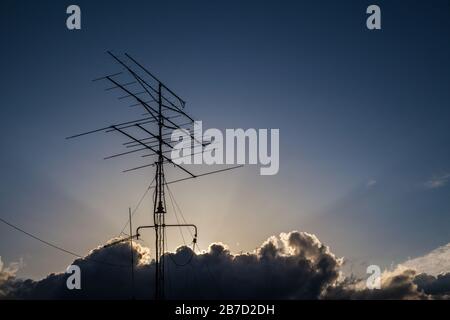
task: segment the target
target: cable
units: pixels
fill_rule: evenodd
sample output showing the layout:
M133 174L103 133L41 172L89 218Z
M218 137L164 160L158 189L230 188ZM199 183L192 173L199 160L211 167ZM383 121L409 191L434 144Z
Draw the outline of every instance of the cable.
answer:
M218 281L214 275L211 271L209 267L209 264L207 263L207 259L204 259L204 263L211 278L215 284L217 291L219 291L222 296L223 294L223 292L220 286ZM198 244L197 245L200 253L201 250Z
M185 264L181 265L176 262L170 254L169 256L170 258L175 265L180 266L189 266L191 267L193 276L197 279L196 271L196 267L193 264L193 257L196 253L195 252L195 248L196 244L199 251L200 252L202 251L201 250L197 243L193 243L192 253L190 257ZM216 289L222 294L223 293L221 288L217 280L214 275L211 271L207 262L205 258L204 263L205 267L206 265L207 272L215 285ZM181 209L172 193L169 186L166 184L167 189L169 193L169 197L172 199L175 204L178 210L183 221L187 224L187 222L183 214ZM192 232L189 228L188 230L189 232L194 239ZM196 281L194 281L195 285Z
M155 178L153 178L153 179L141 197L137 204L133 210L131 214L131 217L133 217L136 212L139 208L143 200L148 193L151 188L152 185L155 180ZM129 222L129 220L128 219L121 231L119 235L124 234L124 231L127 226L128 226Z
M184 223L187 224L187 221L184 216L179 205L178 204L169 186L166 183L167 190L169 191L169 195L173 200L177 208ZM191 229L188 229L189 232L192 238L193 237L194 239L194 234L193 236Z
M192 242L192 252L190 256L185 263L181 264L176 262L174 258L171 256L169 256L172 261L176 266L181 267L187 266L191 262L193 257L195 253L196 238L192 233L190 229L188 229L190 233L194 240ZM174 210L175 216L178 224L180 224L179 221L177 214L177 207L184 222L184 223L188 224L187 223L182 214L181 210L176 201L176 200L168 186L167 189L169 192L169 197L171 201L172 206ZM181 227L179 227L180 232L183 239L184 245L187 246L183 235ZM176 205L176 207L175 208L174 201Z
M79 258L84 259L88 261L89 260L85 257L79 254L72 251L70 251L62 247L55 244L42 239L34 235L7 221L2 218L0 218L0 222L1 222L18 231L44 244L60 251L76 257ZM119 265L111 263L104 261L97 260L90 258L89 261L90 261L110 266L119 267L129 268L131 266L127 265Z
M180 224L179 218L178 217L177 211L174 204L172 195L169 189L169 196L173 210L174 210L176 220L178 225ZM182 228L179 226L178 228L184 244L186 247L186 243L183 232L182 233Z
M190 256L185 263L181 264L176 262L175 260L169 252L169 257L174 264L178 267L184 267L190 264L192 260L194 255L195 255L195 243L193 243L193 247L191 251L191 255Z
M41 239L14 225L1 218L0 217L0 221L5 224L16 230L25 234L32 238L41 242L60 251L64 252L76 257L81 258L82 258L82 256L76 253L70 251L51 243Z

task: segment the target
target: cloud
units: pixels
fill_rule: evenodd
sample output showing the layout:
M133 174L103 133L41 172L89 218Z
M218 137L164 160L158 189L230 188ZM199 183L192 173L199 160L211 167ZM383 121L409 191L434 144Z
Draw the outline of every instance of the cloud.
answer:
M167 293L167 298L178 299L182 298L215 299L225 298L244 299L317 299L327 286L337 281L341 262L314 235L303 232L282 233L279 237L271 237L252 253L233 255L225 245L218 243L211 244L206 252L195 254L189 247L179 247L176 252L165 254ZM130 260L130 247L128 242L108 247L100 247L91 251L85 258L73 261L81 270L81 290L67 290L66 285L67 274L51 274L41 281L22 280L11 277L5 278L0 285L4 298L35 299L127 299L131 297L130 268L111 266L110 264L125 266ZM154 283L154 263L150 259L149 249L137 244L133 248L135 267L135 287L134 294L136 298L152 298ZM176 266L187 261L192 256L191 263L184 267Z
M430 275L423 273L415 276L414 282L420 290L436 299L450 299L450 273L442 274L435 276Z
M13 286L19 282L16 278L16 274L20 268L22 264L21 262L14 262L10 263L8 267L5 267L0 255L0 298L8 296L10 292L11 292L16 288Z
M450 175L449 173L438 176L435 176L429 180L424 183L425 188L430 189L435 189L443 187L447 185L450 179Z
M365 287L365 280L344 278L341 273L343 258L337 258L315 235L304 232L293 231L268 238L254 253L232 254L225 244L217 243L211 244L207 251L196 254L187 246L180 247L174 252L165 254L166 278L166 298L171 299L360 299L422 299L447 298L450 291L450 274L435 277L427 274L418 274L413 270L401 266L392 272L385 271L382 275L382 287L378 290L370 290ZM129 299L132 295L138 299L153 299L154 277L155 264L151 259L149 249L136 243L133 247L135 285L132 293L131 274L129 266L131 250L129 243L124 242L113 246L99 247L93 250L85 257L74 261L81 269L81 290L68 290L66 286L68 275L64 273L52 274L39 281L17 279L14 273L0 272L0 298L13 299ZM181 266L188 261L189 265Z
M416 270L421 273L425 273L436 276L442 273L450 272L450 242L448 244L440 247L423 256L408 260L402 263L403 266Z
M326 295L326 299L340 299L373 300L380 300L423 299L427 299L431 298L420 289L414 281L416 276L416 271L408 269L398 268L393 271L386 271L381 274L381 289L369 289L366 287L365 280L354 280L356 281L347 280L336 286L330 287Z
M323 297L327 299L381 300L420 300L443 299L450 299L450 273L442 274L434 276L423 273L418 274L415 270L406 268L402 266L398 266L392 271L386 271L381 274L381 289L368 289L365 284L365 280L352 280L347 278L336 286L330 286Z
M392 299L450 299L450 243L430 252L422 257L408 260L398 265L391 271L387 270L382 273L381 278L381 288L372 290L368 289L366 285L366 280L349 278L344 279L343 281L334 286L330 286L324 296L328 299L373 299L377 300Z

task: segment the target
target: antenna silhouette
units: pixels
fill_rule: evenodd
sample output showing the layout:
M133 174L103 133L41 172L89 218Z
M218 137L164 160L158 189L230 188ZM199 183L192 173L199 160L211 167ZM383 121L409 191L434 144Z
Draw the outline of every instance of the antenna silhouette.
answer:
M176 163L167 155L173 148L170 139L170 133L165 130L186 129L195 121L184 111L186 102L162 82L152 73L128 54L126 54L123 60L109 51L107 53L122 67L123 71L103 76L92 81L106 81L112 85L104 90L113 91L117 90L123 93L118 99L123 100L130 99L134 100L132 106L140 106L145 110L144 118L113 124L109 126L66 137L66 140L100 132L118 132L129 140L122 145L129 150L103 158L109 159L140 152L151 151L141 157L152 157L153 161L148 164L124 170L124 172L132 171L151 166L155 167L155 185L148 187L154 189L153 202L153 225L139 226L136 230L136 234L109 244L109 246L126 241L130 241L134 238L139 238L141 229L150 228L154 229L155 235L155 300L165 299L165 284L164 280L165 268L164 264L165 236L165 227L189 227L194 229L194 236L193 243L197 243L197 226L193 224L166 224L165 219L167 212L165 196L165 189L166 185L238 168L243 166L240 165L219 170L196 174ZM181 171L186 177L167 182L164 174L165 164L170 164L175 168ZM190 136L192 140L198 141L194 136L189 129ZM119 80L121 76L127 76L126 80ZM202 143L204 147L208 143Z

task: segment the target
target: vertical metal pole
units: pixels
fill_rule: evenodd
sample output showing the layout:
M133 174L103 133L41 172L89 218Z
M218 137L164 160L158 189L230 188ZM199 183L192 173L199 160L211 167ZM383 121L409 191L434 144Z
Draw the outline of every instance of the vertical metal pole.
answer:
M155 300L158 300L159 294L159 238L158 234L159 232L157 214L157 209L159 182L159 161L156 166L156 178L155 176L156 182L154 200L154 209L153 214L155 230L155 285Z
M129 208L129 216L130 234L130 241L131 259L131 299L134 300L134 254L133 250L132 229L132 219L131 208Z
M166 213L165 209L164 192L164 174L163 167L164 163L163 152L163 142L162 133L163 127L162 104L162 86L159 82L158 95L158 103L159 107L158 112L158 126L159 130L158 139L159 143L158 150L158 160L156 164L156 184L154 200L154 216L155 238L155 299L157 300L164 299L164 256L165 234L164 230L165 226L165 218L164 214Z
M159 81L158 91L159 123L159 182L159 191L158 189L159 195L157 212L158 216L159 244L159 299L164 299L164 291L165 287L164 282L164 245L165 229L164 219L165 209L163 205L164 189L163 191L164 185L163 160L162 152L163 144L162 131L163 127L162 104L162 85Z

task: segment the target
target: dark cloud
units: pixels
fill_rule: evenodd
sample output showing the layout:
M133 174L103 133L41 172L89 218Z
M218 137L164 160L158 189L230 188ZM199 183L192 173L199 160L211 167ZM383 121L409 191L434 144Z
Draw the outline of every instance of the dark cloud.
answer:
M360 300L373 299L377 300L424 299L450 299L450 273L443 274L436 276L428 275L424 273L418 274L413 270L400 266L392 271L385 271L381 277L381 289L368 289L365 284L365 280L354 280L346 279L337 285L329 287L323 297L329 299L356 299Z
M253 253L234 255L222 244L217 243L210 246L207 252L196 254L188 247L181 247L174 253L168 253L165 257L167 272L166 282L168 299L195 298L206 299L225 298L244 299L248 298L267 299L317 299L325 288L338 280L340 261L313 235L301 232L292 232L269 238L260 248ZM21 280L10 277L1 282L3 297L29 299L70 299L75 298L100 299L126 299L131 297L131 273L127 264L130 260L130 247L128 243L122 243L117 245L93 250L83 259L77 259L72 263L81 267L81 290L68 290L66 286L67 275L63 273L50 275L41 281ZM154 263L150 259L150 251L136 243L133 249L135 265L135 281L134 294L136 298L152 298L154 283ZM183 264L190 259L190 263L182 267L177 265ZM109 264L119 265L124 267L113 266Z
M425 293L432 296L437 299L450 299L450 273L442 274L435 276L423 273L415 276L414 282L418 287L421 290Z
M426 299L429 297L422 292L414 282L415 276L415 271L409 269L401 270L397 269L391 272L386 272L381 275L381 289L369 289L365 284L365 280L358 280L352 281L348 280L344 281L336 286L329 287L325 297L328 299L350 299L363 300L370 299L381 300L392 299L396 300L405 299Z
M450 274L435 277L424 274L417 275L414 271L405 268L383 273L381 290L368 290L363 280L343 279L339 273L343 260L338 258L312 234L294 231L271 237L252 253L232 254L225 245L218 243L210 245L207 252L197 254L187 247L180 247L173 253L165 254L166 270L167 298L172 299L318 299L417 299L446 298L450 291ZM155 263L150 258L150 250L136 243L133 248L135 279L134 291L131 290L131 270L129 266L131 251L128 243L121 243L116 245L94 249L85 258L76 260L72 263L81 267L81 290L68 290L66 284L68 275L64 273L52 274L39 281L16 279L13 272L0 272L0 297L14 299L129 299L132 295L139 299L148 299L153 297ZM190 263L182 267L188 260Z

